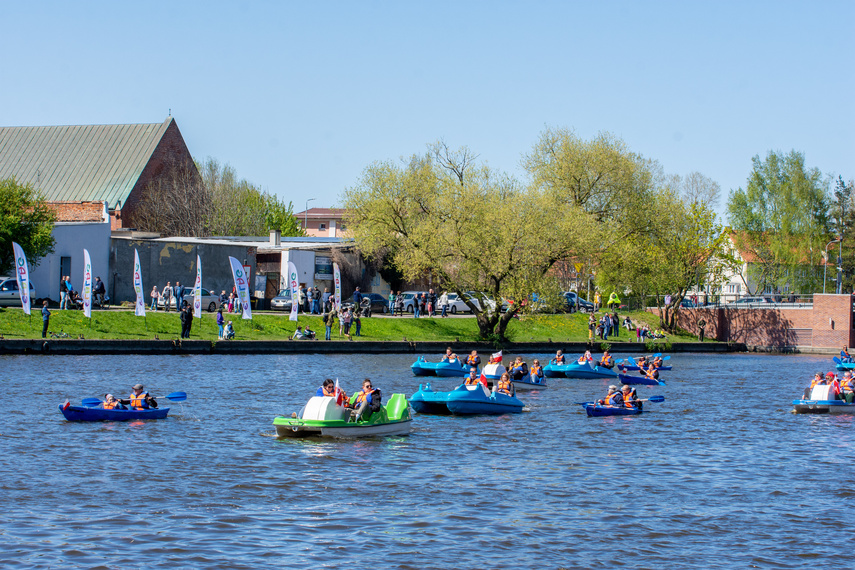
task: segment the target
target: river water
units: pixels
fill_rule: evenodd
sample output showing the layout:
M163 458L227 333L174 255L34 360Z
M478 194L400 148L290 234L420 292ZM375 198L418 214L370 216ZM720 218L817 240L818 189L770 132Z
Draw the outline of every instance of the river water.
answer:
M0 568L98 567L103 568L613 568L742 568L848 567L849 525L855 517L851 479L853 471L852 417L793 415L790 405L814 372L831 368L829 357L677 354L670 359L676 370L662 375L668 386L638 388L642 395L663 394L664 403L649 404L641 417L589 418L575 402L603 396L606 382L595 380L553 380L549 389L521 396L530 412L497 417L437 417L416 415L411 436L351 441L278 441L271 424L275 415L299 410L325 377L339 378L349 393L367 376L388 395L399 390L411 395L420 382L409 373L413 356L56 356L0 357L0 498ZM130 423L68 423L56 409L59 402L112 393L126 397L135 381L157 395L183 389L188 402L173 405L168 420ZM452 388L452 380L435 378L434 388Z

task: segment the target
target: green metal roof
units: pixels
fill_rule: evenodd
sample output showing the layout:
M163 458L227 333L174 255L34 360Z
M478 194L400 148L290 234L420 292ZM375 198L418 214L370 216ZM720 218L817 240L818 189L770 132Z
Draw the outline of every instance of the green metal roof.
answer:
M105 200L110 208L124 204L157 146L173 119L169 117L163 123L143 124L24 127L0 127L0 180L14 176L19 183L28 183L43 193L48 201L86 201Z

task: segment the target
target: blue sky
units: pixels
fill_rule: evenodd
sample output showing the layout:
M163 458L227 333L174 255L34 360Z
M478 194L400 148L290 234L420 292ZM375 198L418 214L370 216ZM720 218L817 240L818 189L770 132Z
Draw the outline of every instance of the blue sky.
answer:
M0 2L0 21L4 21L0 126L161 122L171 109L193 156L232 164L239 175L303 209L308 198L316 198L309 207L331 207L371 162L423 153L427 144L441 138L454 147L466 145L493 167L524 177L520 162L546 126L572 128L585 139L606 130L622 138L632 150L659 161L668 173L700 172L720 183L723 193L745 184L752 156L774 150L805 152L807 165L847 179L855 178L855 78L855 1L566 2L54 2Z

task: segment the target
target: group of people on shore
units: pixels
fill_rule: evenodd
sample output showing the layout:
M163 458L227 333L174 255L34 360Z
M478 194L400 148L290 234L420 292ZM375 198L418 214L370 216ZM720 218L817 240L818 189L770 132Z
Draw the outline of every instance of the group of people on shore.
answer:
M412 301L412 310L414 318L427 317L436 317L439 310L439 316L444 318L448 316L448 309L449 303L447 291L438 296L432 288L428 291L415 295ZM388 300L388 307L392 316L403 316L405 309L405 301L404 294L400 291L390 292Z
M79 309L83 309L83 300L79 292L74 289L69 276L61 276L60 287L60 303L59 310ZM93 305L103 306L108 299L105 285L99 275L92 284L92 301Z

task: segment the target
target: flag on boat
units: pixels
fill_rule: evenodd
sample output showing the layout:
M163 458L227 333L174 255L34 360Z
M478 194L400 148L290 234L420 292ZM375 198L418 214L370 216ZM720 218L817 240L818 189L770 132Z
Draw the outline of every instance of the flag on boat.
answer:
M244 269L240 262L235 258L230 256L229 259L236 290L242 309L242 319L247 320L252 319L251 309L249 301L248 276L244 275Z
M341 285L340 270L338 264L334 263L333 265L334 269L334 296L335 308L338 312L341 308Z
M84 276L82 294L83 292L82 298L85 316L91 318L91 311L92 305L91 301L92 293L92 276L90 255L87 249L84 249Z
M199 255L197 253L197 272L196 281L194 287L194 317L201 318L201 310L202 296L201 287L202 277L201 260Z
M492 354L491 359L492 362L501 362L503 357L502 351L498 351L500 352L494 353Z
M298 274L296 266L292 261L288 261L288 279L291 295L292 305L289 320L297 322L298 320L299 294Z
M22 248L18 243L12 241L15 260L15 270L19 293L19 297L21 301L23 312L29 316L31 313L31 301L30 297L28 267L27 260Z
M335 389L336 405L341 406L343 402L343 394L339 386L339 382L337 378L335 384Z
M146 316L143 286L141 276L141 270L138 252L135 248L133 280L133 284L136 295L135 316Z

